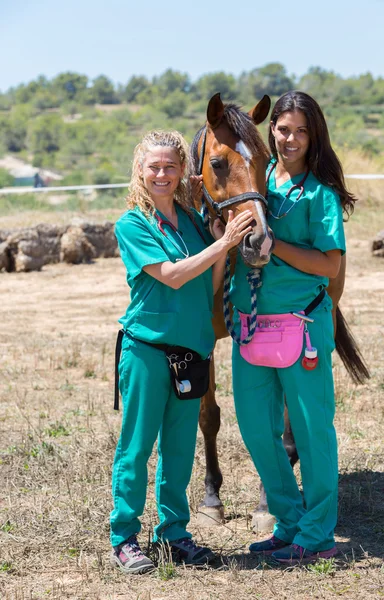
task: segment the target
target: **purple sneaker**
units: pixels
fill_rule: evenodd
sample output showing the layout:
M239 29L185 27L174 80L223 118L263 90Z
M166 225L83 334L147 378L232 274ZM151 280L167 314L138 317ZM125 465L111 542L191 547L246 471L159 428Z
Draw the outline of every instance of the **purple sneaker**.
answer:
M291 544L282 540L273 535L267 539L260 542L252 543L249 547L249 551L252 553L262 553L266 555L269 555L278 550L287 547Z
M282 564L292 565L313 563L320 559L329 559L336 556L338 553L337 547L334 546L328 550L320 551L311 551L297 544L293 544L272 553L272 558Z
M111 564L120 568L125 574L142 574L154 570L155 567L152 561L144 555L138 543L136 535L132 535L123 543L113 549L110 559Z

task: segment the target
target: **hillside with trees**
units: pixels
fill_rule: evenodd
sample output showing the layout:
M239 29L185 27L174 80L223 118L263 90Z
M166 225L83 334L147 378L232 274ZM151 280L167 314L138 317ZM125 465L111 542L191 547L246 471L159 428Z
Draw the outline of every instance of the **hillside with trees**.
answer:
M129 178L132 151L144 131L154 128L174 128L180 130L189 141L203 123L208 99L219 90L224 100L235 102L249 109L265 94L269 94L273 100L288 90L300 89L314 96L323 108L329 125L333 144L339 149L358 149L370 158L380 156L384 150L384 78L373 78L369 73L346 79L317 67L310 68L306 74L299 78L291 77L281 63L271 63L235 77L224 72L206 74L193 82L188 74L169 69L162 74L151 79L138 75L131 77L127 83L116 85L104 74L91 81L86 75L70 72L62 73L50 80L43 76L0 93L0 157L11 154L41 168L54 170L64 176L61 184L74 184L122 182ZM0 178L0 186L10 183L4 172Z

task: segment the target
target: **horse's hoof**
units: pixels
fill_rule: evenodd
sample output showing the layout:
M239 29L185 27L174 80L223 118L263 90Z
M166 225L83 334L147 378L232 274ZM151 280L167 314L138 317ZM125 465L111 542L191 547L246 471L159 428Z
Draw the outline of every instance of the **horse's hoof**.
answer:
M224 507L222 506L209 507L205 506L200 506L197 513L197 525L204 527L211 527L221 525L224 521Z
M261 511L255 511L252 516L252 521L251 525L254 532L257 533L262 533L267 532L272 530L276 520L274 517L267 512Z

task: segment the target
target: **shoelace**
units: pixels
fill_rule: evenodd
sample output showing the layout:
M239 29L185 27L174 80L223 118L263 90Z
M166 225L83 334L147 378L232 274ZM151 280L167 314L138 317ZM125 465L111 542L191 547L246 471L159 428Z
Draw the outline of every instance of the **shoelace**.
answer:
M194 549L199 549L200 547L196 544L195 544L191 538L182 538L184 539L180 539L179 542L180 543L185 546Z
M297 544L292 544L292 548L299 553L301 559L305 552L305 548Z
M121 548L120 551L124 551L123 552L128 558L130 554L131 555L137 556L142 554L142 552L136 538L135 540L135 538L131 541L128 540ZM128 552L125 551L126 547L128 551Z
M271 546L273 547L279 545L280 539L273 535L271 538Z

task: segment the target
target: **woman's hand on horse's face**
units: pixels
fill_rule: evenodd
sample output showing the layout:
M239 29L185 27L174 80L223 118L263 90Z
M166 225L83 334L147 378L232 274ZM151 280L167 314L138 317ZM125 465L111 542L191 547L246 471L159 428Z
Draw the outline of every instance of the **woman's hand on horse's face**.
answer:
M239 244L246 234L252 231L251 222L254 218L253 214L249 209L239 213L235 218L232 210L228 210L228 219L223 236L223 240L229 249Z
M195 205L199 203L202 197L202 189L203 179L202 175L194 175L190 177L191 191L193 204L195 204Z

